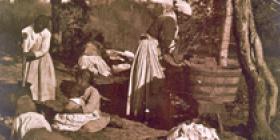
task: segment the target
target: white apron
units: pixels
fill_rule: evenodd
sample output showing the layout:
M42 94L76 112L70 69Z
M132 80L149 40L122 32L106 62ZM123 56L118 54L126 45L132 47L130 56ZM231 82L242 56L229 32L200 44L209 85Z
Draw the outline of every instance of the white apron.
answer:
M164 79L165 77L164 73L163 68L160 63L159 58L158 44L158 40L154 38L149 35L146 36L149 38L140 41L138 48L135 55L133 63L131 68L129 85L126 110L126 115L131 115L135 116L139 115L141 110L143 110L143 108L148 111L149 109L145 107L143 107L143 103L145 99L143 99L150 95L149 94L151 88L149 83L154 79ZM169 16L173 18L174 18L176 22L177 20L176 16L174 12L170 13L165 13L161 16ZM173 40L169 47L169 53L173 52L175 48L175 41ZM173 39L177 38L178 34L178 25L177 28L176 32Z
M141 40L137 50L136 53L131 69L129 87L127 104L127 108L126 112L128 116L129 115L131 110L134 112L132 112L135 116L139 113L142 103L142 97L140 96L146 96L142 94L148 94L149 90L149 87L145 87L146 89L143 93L142 91L144 90L138 90L142 88L146 85L146 84L151 82L154 78L160 79L164 79L165 78L164 74L163 69L159 61L159 56L157 48L158 44L157 40L149 36L148 39ZM132 98L135 100L131 101L131 99Z

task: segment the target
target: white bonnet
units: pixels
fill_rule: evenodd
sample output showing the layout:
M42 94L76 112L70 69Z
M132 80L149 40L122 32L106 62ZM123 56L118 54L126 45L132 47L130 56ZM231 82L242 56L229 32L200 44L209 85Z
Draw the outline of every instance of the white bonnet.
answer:
M184 0L148 0L149 2L163 4L161 5L166 5L166 6L168 5L176 7L178 11L186 15L192 15L192 10L190 4L188 3Z
M192 10L190 4L183 0L174 0L174 5L177 9L178 11L186 15L190 15L188 16L192 15Z

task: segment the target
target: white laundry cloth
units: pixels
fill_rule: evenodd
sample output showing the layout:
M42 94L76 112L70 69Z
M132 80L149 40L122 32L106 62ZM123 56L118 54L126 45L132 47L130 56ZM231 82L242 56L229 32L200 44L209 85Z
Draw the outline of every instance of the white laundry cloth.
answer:
M100 117L100 115L98 111L96 111L92 113L68 113L56 114L54 118L54 124L53 122L52 127L58 130L65 131L77 131L84 125L90 121L99 119Z
M83 55L79 58L78 63L79 67L82 69L87 69L95 74L100 74L106 77L111 75L111 70L109 66L107 64L102 58L102 57L97 55L91 56Z
M85 104L83 100L80 98L73 98L69 99L69 100L79 105L84 105Z
M129 64L118 64L116 65L112 65L112 71L113 69L114 73L117 73L125 71L130 69L131 67L131 65Z
M220 140L217 134L215 129L213 128L208 128L202 125L203 124L198 124L192 123L188 125L184 123L176 127L170 130L170 131L167 137L167 140Z
M123 57L124 57L131 61L133 60L135 56L134 53L130 52L131 51L126 50L122 52L123 51L119 51L114 49L107 49L106 51L106 55L110 56L109 57L109 59L114 60L126 61L125 60Z
M13 134L18 136L19 139L22 139L25 135L28 132L32 129L41 128L46 128L46 130L51 132L52 130L50 125L43 115L35 112L26 112L28 113L24 113L15 118L13 125L12 132Z

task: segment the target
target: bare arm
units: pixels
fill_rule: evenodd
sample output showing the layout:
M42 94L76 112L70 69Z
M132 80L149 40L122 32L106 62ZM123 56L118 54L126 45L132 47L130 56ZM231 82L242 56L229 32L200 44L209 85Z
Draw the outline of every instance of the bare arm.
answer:
M82 106L75 103L71 101L69 101L65 106L63 112L68 113L83 113Z
M177 67L181 67L187 65L186 61L180 63L176 63L176 60L175 62L174 57L169 54L164 54L163 56L163 60L172 66Z
M161 49L163 56L163 60L169 64L175 67L178 67L183 66L183 63L177 63L172 55L169 51L169 47L174 39L176 30L177 30L177 25L173 18L169 17L164 17L166 18L163 23L162 25L162 29L159 40L159 46Z

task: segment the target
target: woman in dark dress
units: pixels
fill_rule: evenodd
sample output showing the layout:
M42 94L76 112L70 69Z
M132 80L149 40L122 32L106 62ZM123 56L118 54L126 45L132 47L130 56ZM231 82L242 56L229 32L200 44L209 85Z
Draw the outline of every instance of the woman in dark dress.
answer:
M161 64L161 62L167 63L173 66L180 67L185 65L185 62L180 63L176 63L174 59L172 54L175 48L175 41L177 37L178 33L178 29L177 18L176 12L180 11L187 15L191 15L191 9L189 4L180 0L176 1L171 0L168 4L167 1L162 1L163 9L164 9L162 15L158 17L150 27L145 35L142 35L139 44L134 60L131 70L127 103L127 108L126 113L131 116L139 120L143 121L148 119L152 116L157 118L153 120L161 121L158 123L165 124L163 123L169 120L165 116L168 114L165 114L167 105L169 99L168 95L163 92L163 85L165 76L164 73L164 69ZM162 116L159 118L155 116Z

